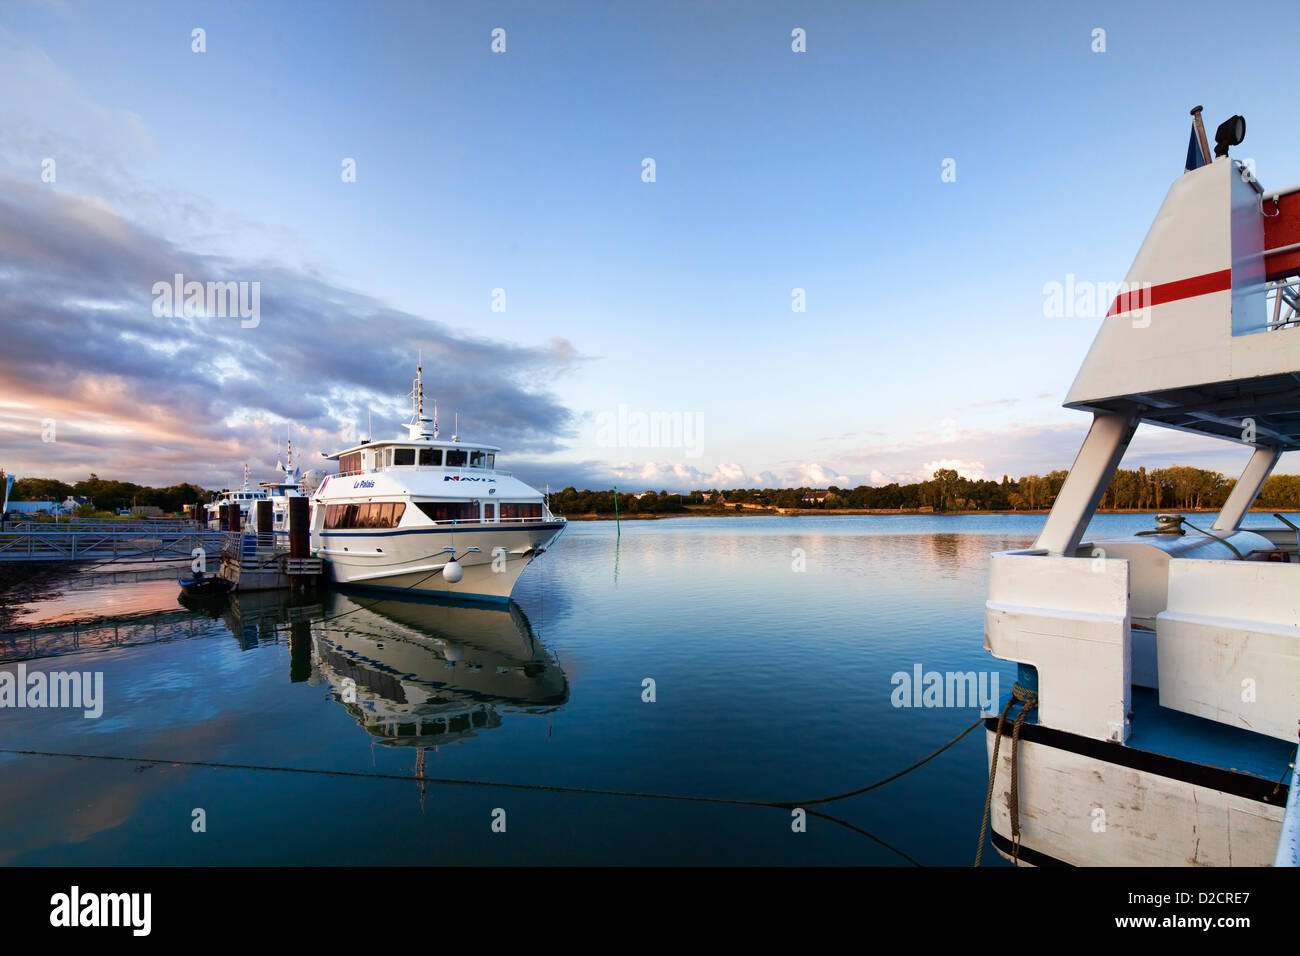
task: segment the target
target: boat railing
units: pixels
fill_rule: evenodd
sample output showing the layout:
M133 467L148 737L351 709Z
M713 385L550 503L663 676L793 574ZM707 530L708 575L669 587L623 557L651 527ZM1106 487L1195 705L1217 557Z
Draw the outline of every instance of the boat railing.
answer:
M331 477L342 478L382 473L394 471L400 474L409 471L439 471L460 474L480 475L485 473L502 477L513 477L512 472L496 469L453 466L421 465L399 465L382 467L369 470L359 470L337 473Z
M169 532L197 530L200 523L189 519L167 518L162 519L105 520L73 519L55 522L30 520L7 523L6 530L18 533L39 533L44 534L90 532Z
M1268 323L1267 327L1270 331L1300 325L1300 278L1291 278L1287 280L1267 283L1267 297L1271 304L1268 309Z

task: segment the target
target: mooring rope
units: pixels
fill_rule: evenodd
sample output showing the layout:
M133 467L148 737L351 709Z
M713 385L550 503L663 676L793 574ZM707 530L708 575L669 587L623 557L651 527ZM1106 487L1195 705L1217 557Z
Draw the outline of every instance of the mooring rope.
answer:
M630 791L558 785L518 783L487 780L332 769L306 768L242 763L190 760L0 748L0 753L23 756L38 756L203 768L285 773L334 777L394 780L451 786L494 788L500 789L740 806L793 810L835 802L873 790L900 778L927 763L956 744L982 723L982 717L930 754L899 771L864 787L831 796L807 800L764 800L644 791ZM838 824L869 838L903 857L916 866L921 865L902 851L844 820L813 810L807 810L809 814Z
M187 766L217 769L231 769L329 776L401 780L453 786L482 787L605 796L788 809L795 809L838 801L878 788L913 771L948 749L980 725L982 719L972 724L951 740L930 754L902 770L862 788L832 796L808 800L761 800L703 795L677 794L648 791L628 791L558 785L519 783L476 779L438 777L318 768L302 768L285 766L111 755L0 748L0 753L29 756L40 756Z
M1018 789L1018 768L1017 753L1020 731L1028 712L1037 706L1037 694L1016 683L1011 695L999 716L982 819L979 842L974 866L979 868L987 841L998 758L1007 715L1011 707L1018 701L1023 704L1014 721L1011 748L1011 766L1010 807L1013 840L1013 862L1018 862L1020 838Z

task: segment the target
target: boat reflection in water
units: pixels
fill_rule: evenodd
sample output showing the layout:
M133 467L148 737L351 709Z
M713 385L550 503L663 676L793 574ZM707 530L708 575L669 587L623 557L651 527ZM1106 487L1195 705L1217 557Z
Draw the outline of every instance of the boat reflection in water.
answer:
M568 682L554 657L536 637L526 616L513 601L504 608L466 605L445 599L422 597L381 597L332 591L322 595L324 617L312 626L312 654L316 670L360 725L385 745L425 748L460 741L501 723L500 708L514 708L530 713L547 713L568 701Z

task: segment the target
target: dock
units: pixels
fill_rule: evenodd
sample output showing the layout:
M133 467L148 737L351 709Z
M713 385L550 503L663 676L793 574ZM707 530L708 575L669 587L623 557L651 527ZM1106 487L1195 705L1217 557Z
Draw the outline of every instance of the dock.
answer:
M315 584L323 570L322 559L318 557L293 557L287 536L270 533L242 532L218 532L222 537L220 559L220 576L231 582L233 590L244 592L248 591L303 587Z
M294 555L288 533L210 529L190 520L149 520L125 522L71 521L67 523L21 522L0 534L0 562L79 563L97 564L93 577L102 582L105 575L121 575L134 580L155 576L155 571L138 567L142 562L166 564L158 573L172 574L202 556L202 568L216 570L238 590L298 589L316 583L323 571L322 559L305 553L305 542Z
M223 547L222 532L209 530L192 521L85 522L75 520L62 524L43 522L20 522L0 534L0 562L174 561L178 559L192 559L197 548L207 554L219 554Z

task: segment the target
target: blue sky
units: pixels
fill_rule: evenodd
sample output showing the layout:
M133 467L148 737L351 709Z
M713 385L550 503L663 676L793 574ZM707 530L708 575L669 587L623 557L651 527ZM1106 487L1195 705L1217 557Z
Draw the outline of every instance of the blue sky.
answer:
M263 282L270 303L258 329L148 327L150 265L96 319L50 314L49 336L118 338L149 358L122 373L108 348L62 363L0 378L0 450L16 473L222 482L245 461L273 465L276 436L293 426L306 448L333 450L372 405L380 434L401 418L417 347L445 425L459 408L463 434L499 443L519 472L551 483L662 487L916 480L940 462L989 477L1069 467L1087 416L1059 408L1100 317L1044 317L1045 282L1121 280L1169 184L1181 171L1193 104L1204 103L1209 129L1234 112L1247 116L1246 155L1267 187L1300 180L1289 108L1300 78L1296 60L1261 51L1258 25L1287 20L1291 6L1258 4L1245 13L1220 4L670 4L376 3L86 4L5 0L0 12L0 184L13 199L0 215L54 235L94 219L100 264L121 246L222 274ZM691 416L701 436L696 448L609 447L599 425L619 409ZM1242 449L1144 429L1128 463L1239 467ZM214 349L249 367L237 396L210 363ZM338 364L292 349L324 333ZM210 342L205 363L164 343ZM40 443L40 419L64 421L57 443ZM44 157L57 159L57 182L40 182ZM793 28L806 30L807 53L791 52ZM792 288L805 289L807 312L791 312ZM506 30L506 53L491 52L491 30ZM356 159L356 183L341 181L342 159ZM206 53L191 51L193 28L206 30ZM643 158L655 159L656 182L642 182ZM1092 52L1094 28L1105 29L1105 53ZM496 288L505 289L506 311L490 310ZM941 181L944 160L955 160L956 181ZM132 411L152 396L147 427Z

